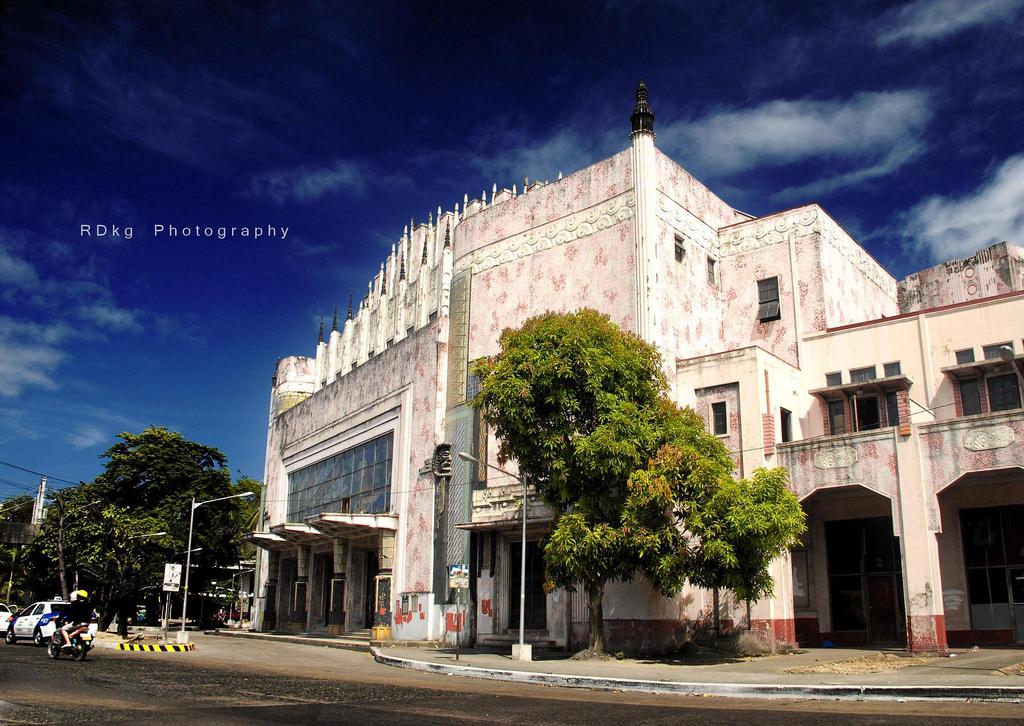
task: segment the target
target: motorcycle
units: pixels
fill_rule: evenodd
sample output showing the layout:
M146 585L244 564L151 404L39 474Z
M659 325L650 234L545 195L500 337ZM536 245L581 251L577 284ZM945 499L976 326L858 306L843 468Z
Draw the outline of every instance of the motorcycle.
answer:
M80 630L70 639L71 643L70 647L67 651L73 660L81 662L85 660L89 651L94 647L94 640L99 627L96 622L91 622L86 630ZM63 638L61 631L62 621L58 621L47 647L48 656L52 659L58 659L65 650Z

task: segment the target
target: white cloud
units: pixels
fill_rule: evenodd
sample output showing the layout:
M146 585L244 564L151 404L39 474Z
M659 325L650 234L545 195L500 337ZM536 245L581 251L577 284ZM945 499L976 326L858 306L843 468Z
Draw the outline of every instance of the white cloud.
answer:
M900 156L898 149L922 144L921 136L933 112L927 92L918 89L887 92L861 93L845 100L775 100L751 108L720 110L695 121L681 121L667 125L658 132L659 146L679 160L689 159L696 171L713 176L725 176L764 166L779 166L822 157L866 163L865 171L890 158L888 172ZM868 171L866 177L851 176L846 185L871 176Z
M787 200L815 198L839 189L856 185L870 180L887 176L924 151L924 144L919 142L910 142L892 149L888 155L875 164L820 179L801 185L787 188L773 195L777 199Z
M882 46L902 42L918 45L950 36L972 27L1002 23L1011 20L1024 5L1024 0L918 0L884 15L875 41Z
M39 325L0 315L0 397L17 397L25 388L39 387L52 390L58 386L52 375L65 356L58 344L67 336L67 330L61 324Z
M108 302L97 302L78 306L76 313L78 317L99 327L115 331L136 331L141 330L142 326L139 321L139 317L136 311L120 307Z
M66 438L67 443L78 449L83 449L90 448L113 438L111 434L93 425L87 424L78 426L76 430L68 434Z
M921 202L908 213L903 232L916 247L927 249L935 259L948 259L968 255L986 246L1006 240L1019 242L1024 240L1024 153L1005 159L986 181L974 191L958 198L935 196Z
M337 159L328 165L320 167L302 166L290 169L263 172L252 177L249 190L254 197L266 199L275 204L280 205L290 202L304 203L316 201L329 194L342 190L361 191L364 186L364 177L358 165L352 161Z
M0 246L0 284L7 286L20 287L28 286L36 282L38 278L36 271L32 264L16 256L3 246Z

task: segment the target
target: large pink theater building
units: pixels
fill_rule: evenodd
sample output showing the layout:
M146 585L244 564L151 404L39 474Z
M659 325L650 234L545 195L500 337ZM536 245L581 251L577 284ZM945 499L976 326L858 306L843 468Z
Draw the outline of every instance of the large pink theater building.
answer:
M392 639L511 643L519 620L521 485L511 476L461 460L459 451L496 465L496 445L467 401L475 390L469 362L497 352L499 332L541 312L596 308L661 349L676 400L694 407L734 453L739 476L761 466L785 466L809 519L804 545L774 564L775 595L754 605L751 625L776 642L901 645L926 651L954 645L1024 643L1024 413L1020 405L1024 315L1024 250L1004 242L897 281L815 203L755 219L732 208L655 147L654 120L643 84L638 89L628 149L555 182L492 191L406 228L356 308L321 335L314 355L281 359L272 385L266 460L266 519L251 537L260 547L256 626L265 630L343 633L386 624ZM688 626L715 621L745 628L745 608L728 594L693 590L666 599L642 581L610 584L604 606L609 648L653 651L673 646ZM525 624L530 641L574 648L585 642L588 616L583 594L544 590L540 541L553 514L531 496L528 510ZM448 586L451 565L468 566L468 589L459 593Z

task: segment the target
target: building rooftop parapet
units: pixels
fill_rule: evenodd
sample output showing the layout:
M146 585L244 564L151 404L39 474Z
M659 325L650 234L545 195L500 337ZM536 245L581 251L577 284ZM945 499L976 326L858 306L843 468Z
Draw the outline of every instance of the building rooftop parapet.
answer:
M824 435L787 442L776 442L776 452L781 455L786 454L794 454L799 451L831 449L842 447L895 439L897 427L892 426L882 428L831 435Z
M1024 409L1019 408L1011 410L983 413L973 415L957 417L934 422L916 424L915 427L919 429L922 434L936 433L961 429L970 429L982 426L995 426L1012 423L1024 423ZM1021 466L1024 466L1024 459L1021 459Z

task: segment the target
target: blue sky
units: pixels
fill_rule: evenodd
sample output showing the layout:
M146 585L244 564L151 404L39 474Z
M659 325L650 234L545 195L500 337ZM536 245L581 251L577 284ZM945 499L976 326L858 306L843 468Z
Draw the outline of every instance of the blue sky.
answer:
M279 356L312 353L319 318L365 292L367 282L408 221L491 188L573 171L627 147L633 87L642 76L650 88L659 147L739 209L758 215L817 199L897 276L1004 239L1021 242L1024 225L1024 0L921 0L917 2L635 2L452 3L48 2L11 0L0 15L0 459L74 481L93 478L117 432L159 424L226 451L233 469L261 478L270 378ZM153 237L152 225L288 226L287 239L210 239ZM34 476L0 466L0 497L34 484ZM81 224L132 226L134 237L82 237Z

